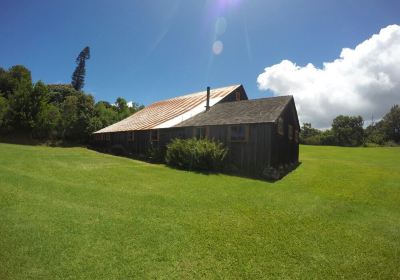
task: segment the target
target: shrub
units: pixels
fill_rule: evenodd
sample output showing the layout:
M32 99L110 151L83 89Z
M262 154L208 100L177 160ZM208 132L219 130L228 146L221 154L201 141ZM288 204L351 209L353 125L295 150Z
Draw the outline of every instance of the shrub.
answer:
M363 147L380 147L382 146L378 144L373 142L365 142L363 145Z
M191 139L174 139L167 147L166 155L165 159L167 164L179 168L191 170L214 171L220 170L222 168L224 160L227 154L227 149L220 143L205 139L197 139L193 138Z
M147 160L151 162L157 163L161 163L164 162L165 158L165 150L157 147L150 147L147 151L145 158Z
M389 147L398 147L399 145L399 144L392 140L390 140L386 142L385 141L384 146Z

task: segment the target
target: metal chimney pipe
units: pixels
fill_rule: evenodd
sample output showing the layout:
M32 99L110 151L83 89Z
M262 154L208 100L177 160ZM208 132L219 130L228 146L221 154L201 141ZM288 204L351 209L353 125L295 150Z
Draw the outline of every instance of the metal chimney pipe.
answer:
M207 112L210 108L210 104L209 106L210 100L210 87L207 87L207 93L206 106L206 110Z

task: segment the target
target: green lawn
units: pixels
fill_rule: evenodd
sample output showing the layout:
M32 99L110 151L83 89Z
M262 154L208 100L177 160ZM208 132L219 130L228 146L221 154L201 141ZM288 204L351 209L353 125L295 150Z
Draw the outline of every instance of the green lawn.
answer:
M301 146L302 165L279 182L274 183L223 175L206 175L174 170L167 167L102 154L81 148L53 148L0 144L0 279L94 279L161 278L166 279L185 278L242 278L361 279L400 279L400 148L346 148Z

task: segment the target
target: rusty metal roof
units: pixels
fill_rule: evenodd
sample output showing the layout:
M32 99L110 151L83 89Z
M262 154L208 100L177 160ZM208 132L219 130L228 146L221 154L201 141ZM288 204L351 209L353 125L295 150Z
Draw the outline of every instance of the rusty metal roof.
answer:
M156 102L135 113L129 117L107 127L95 132L96 133L104 133L125 131L142 130L171 127L204 111L206 102L206 91L202 91L162 101ZM240 87L242 85L234 85L227 87L212 89L210 93L210 105L212 106L220 101L225 97Z

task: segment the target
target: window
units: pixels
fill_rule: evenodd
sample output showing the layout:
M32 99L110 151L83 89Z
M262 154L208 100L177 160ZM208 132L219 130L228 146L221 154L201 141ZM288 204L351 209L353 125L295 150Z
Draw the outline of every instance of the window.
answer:
M277 126L277 130L278 134L283 135L284 135L284 123L283 118L280 117L278 120Z
M133 142L134 140L134 132L133 131L129 131L128 134L128 142Z
M195 127L193 130L193 134L194 138L199 139L207 138L206 137L206 127Z
M110 141L111 139L111 133L106 133L105 135L105 139L106 141Z
M236 91L235 96L236 97L236 101L240 101L241 99L241 95L239 91Z
M299 132L296 128L294 135L295 142L298 143L299 141Z
M292 125L288 125L288 138L289 140L293 140L293 126Z
M229 133L230 135L230 141L235 142L243 142L247 141L248 135L248 126L243 125L239 125L237 126L232 126L228 129L230 129Z
M150 140L153 141L159 141L159 130L151 130L150 133Z

